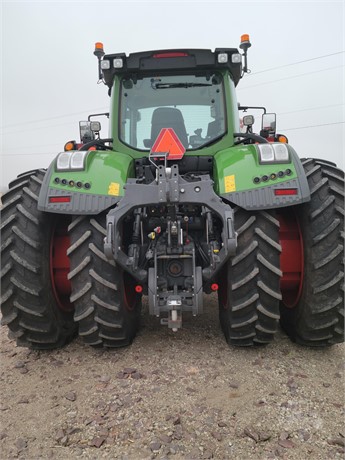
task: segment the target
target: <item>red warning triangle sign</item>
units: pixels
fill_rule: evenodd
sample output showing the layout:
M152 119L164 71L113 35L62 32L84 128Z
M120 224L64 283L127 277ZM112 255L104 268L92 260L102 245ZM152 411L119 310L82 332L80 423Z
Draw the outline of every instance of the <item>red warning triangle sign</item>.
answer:
M162 128L151 150L151 153L163 153L168 152L167 160L179 160L183 157L186 150L185 148L176 134L173 128Z

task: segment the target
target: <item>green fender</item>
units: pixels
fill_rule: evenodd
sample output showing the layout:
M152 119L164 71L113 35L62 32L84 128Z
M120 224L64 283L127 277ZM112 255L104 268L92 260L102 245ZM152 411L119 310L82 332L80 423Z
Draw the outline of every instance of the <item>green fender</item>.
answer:
M57 158L52 162L47 171L41 189L38 202L38 209L47 212L79 215L80 214L96 214L116 204L124 194L124 186L128 178L134 177L134 162L133 158L126 154L112 151L89 151L85 160L85 165L83 170L74 170L58 171L56 166Z
M310 200L310 192L304 170L296 153L290 145L286 145L289 152L289 160L283 163L260 164L256 145L239 145L217 152L214 158L214 174L215 190L224 200L248 210L268 209L294 205Z

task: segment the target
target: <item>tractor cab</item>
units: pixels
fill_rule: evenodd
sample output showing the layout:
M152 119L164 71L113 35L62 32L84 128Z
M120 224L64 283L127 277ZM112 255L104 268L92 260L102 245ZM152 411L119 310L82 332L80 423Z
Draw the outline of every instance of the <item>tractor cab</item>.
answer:
M219 150L241 143L245 144L273 142L287 142L286 138L276 133L275 114L267 114L264 107L239 106L236 99L235 88L248 69L247 60L247 50L251 45L248 35L242 35L240 45L243 55L235 48L218 48L214 51L202 49L162 50L134 53L127 56L125 53L105 54L102 43L96 43L94 53L98 59L98 72L99 80L108 86L112 101L109 144L117 151L125 152L136 158L148 156L163 129L171 129L188 153L202 155L212 154L215 147ZM100 136L91 117L110 114L95 114L89 116L87 122L80 122L80 132L81 144L68 143L69 147L86 149L96 147L102 149ZM254 116L245 115L245 129L241 131L239 110L260 109L264 111L260 136L253 133Z
M219 48L214 51L201 49L162 50L129 54L120 53L105 55L102 43L97 43L94 54L98 57L99 67L99 79L107 85L113 98L113 116L111 126L114 150L128 151L138 157L149 153L162 129L172 128L176 135L187 151L202 150L201 155L207 147L222 141L224 145L233 145L235 133L239 131L239 119L235 91L235 87L247 69L241 64L247 50L246 43L250 46L249 37L244 35L240 46L245 50L242 56L236 48Z

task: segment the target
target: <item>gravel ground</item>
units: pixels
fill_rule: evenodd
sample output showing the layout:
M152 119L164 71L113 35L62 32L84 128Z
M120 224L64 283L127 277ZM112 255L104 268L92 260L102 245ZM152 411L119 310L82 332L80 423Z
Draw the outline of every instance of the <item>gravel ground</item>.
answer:
M16 347L15 343L7 338L7 328L1 328L1 404L0 459L21 458L25 459L54 458L67 460L76 458L97 459L234 459L339 459L344 457L344 344L324 350L306 349L293 344L282 331L278 332L275 342L266 348L244 349L228 347L219 328L216 298L208 297L205 315L195 318L184 317L184 328L175 334L145 313L141 332L131 347L118 350L97 350L87 347L78 339L63 349L51 352L38 352Z

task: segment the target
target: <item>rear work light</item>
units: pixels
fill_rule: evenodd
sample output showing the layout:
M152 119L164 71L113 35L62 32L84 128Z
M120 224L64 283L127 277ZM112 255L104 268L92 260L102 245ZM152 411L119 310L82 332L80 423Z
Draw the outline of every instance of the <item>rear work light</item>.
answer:
M113 67L116 68L122 68L123 66L123 59L121 58L117 58L113 59Z
M218 56L218 63L227 63L228 61L228 54L226 53L219 53Z
M242 59L241 54L237 53L235 53L231 55L231 62L234 63L241 63L242 61Z
M49 197L49 203L67 203L71 202L71 196L57 196L53 197Z
M100 64L101 65L101 69L104 70L109 70L110 68L110 61L108 60L102 60Z
M296 195L298 194L298 190L294 188L290 188L292 189L276 189L274 190L274 194L277 196L281 196Z
M164 53L158 53L153 55L153 58L171 58L182 57L186 57L190 56L186 53L184 52L168 52Z

